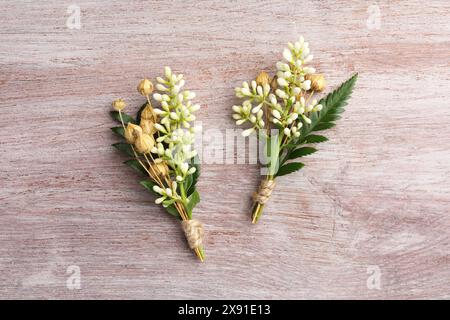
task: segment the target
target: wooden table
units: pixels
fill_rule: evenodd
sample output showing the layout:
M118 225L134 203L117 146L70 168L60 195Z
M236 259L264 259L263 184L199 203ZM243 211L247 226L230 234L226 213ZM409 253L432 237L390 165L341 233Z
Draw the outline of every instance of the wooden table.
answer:
M69 2L3 1L0 12L0 86L1 93L0 190L0 298L115 299L199 298L272 299L336 298L395 299L450 298L450 215L450 72L450 5L448 1L377 1L339 1L203 1L75 1L81 12L80 28L76 29L76 7L68 8ZM153 203L153 197L138 184L138 177L121 163L125 159L109 145L118 140L109 130L113 123L108 114L111 101L121 96L129 102L133 111L143 102L135 88L140 78L160 76L164 64L186 75L187 86L196 92L202 108L197 114L205 129L235 129L230 109L237 101L233 88L263 70L272 71L287 41L294 41L302 34L310 43L318 70L326 75L331 89L357 71L360 75L353 97L337 127L327 132L330 142L318 146L321 151L305 159L306 168L280 180L259 224L249 224L250 197L258 182L258 167L250 164L203 164L199 188L202 199L194 214L206 224L207 263L199 263L187 246L178 222ZM72 281L79 271L81 284Z

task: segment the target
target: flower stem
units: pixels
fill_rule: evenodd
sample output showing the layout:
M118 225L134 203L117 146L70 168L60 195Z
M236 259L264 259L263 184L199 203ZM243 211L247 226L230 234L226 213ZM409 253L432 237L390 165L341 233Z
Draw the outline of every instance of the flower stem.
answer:
M204 250L202 246L199 247L194 249L195 253L201 262L204 262L205 258Z
M252 216L252 223L255 225L261 215L264 207L264 205L256 202L255 203L253 207Z

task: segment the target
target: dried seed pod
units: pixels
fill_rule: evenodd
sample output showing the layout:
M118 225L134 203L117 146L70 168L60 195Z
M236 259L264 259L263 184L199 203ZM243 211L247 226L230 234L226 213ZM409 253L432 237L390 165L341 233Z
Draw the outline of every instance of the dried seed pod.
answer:
M267 84L269 84L270 78L268 74L265 72L263 71L259 73L259 74L256 78L256 83L261 86L263 86Z
M145 119L141 119L140 126L142 128L142 132L145 134L152 135L156 132L156 129L154 125L154 122L150 120Z
M153 87L154 89L153 83L148 79L145 79L141 80L137 88L138 92L142 95L145 96L147 96L153 92Z
M275 92L278 88L277 76L274 76L271 81L270 84L272 91Z
M128 123L128 124L124 131L124 136L128 143L132 144L135 143L136 139L143 134L142 129L140 126L130 123Z
M157 163L151 164L151 169L153 170L149 170L151 174L152 173L155 172L157 176L158 175L160 177L168 176L169 172L169 169L165 161L161 162L159 162Z
M151 122L156 123L158 119L157 119L158 117L153 108L150 104L147 104L145 108L142 110L141 115L141 119L153 121Z
M326 86L326 82L324 76L321 74L309 74L305 76L306 81L307 80L310 80L311 82L311 89L318 92L322 91L325 87Z
M141 134L141 135L137 137L135 142L134 144L137 151L137 152L142 153L150 153L155 144L154 138L149 135L145 134Z
M116 111L120 111L124 109L126 106L126 104L123 99L118 99L114 101L113 101L112 105L113 107Z

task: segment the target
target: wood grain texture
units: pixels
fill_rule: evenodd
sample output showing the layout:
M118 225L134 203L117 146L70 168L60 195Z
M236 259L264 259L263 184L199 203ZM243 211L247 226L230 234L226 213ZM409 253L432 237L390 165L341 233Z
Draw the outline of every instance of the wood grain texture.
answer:
M377 1L381 14L380 30L367 28L369 2L363 1L234 1L75 1L81 8L81 30L66 28L68 2L2 1L0 13L0 152L0 298L114 299L173 298L280 298L284 299L325 298L397 299L450 298L450 150L450 5L449 1ZM272 70L286 42L295 40L301 33L310 41L317 69L326 74L332 88L358 70L360 76L353 97L337 127L327 132L331 142L320 145L320 151L305 160L306 168L291 176L281 178L258 226L249 222L250 197L257 185L258 169L255 165L203 164L199 188L202 199L194 214L206 224L207 263L199 264L188 248L178 223L152 203L152 198L138 183L138 178L120 163L125 159L109 146L117 140L109 130L113 123L108 114L112 99L123 97L136 108L143 101L134 90L139 78L158 76L165 64L186 75L188 87L195 91L203 107L197 116L205 128L234 129L230 108L236 102L233 87L255 76L260 69ZM67 266L81 267L81 290L70 290L66 288ZM381 273L381 290L367 288L369 266L378 266Z

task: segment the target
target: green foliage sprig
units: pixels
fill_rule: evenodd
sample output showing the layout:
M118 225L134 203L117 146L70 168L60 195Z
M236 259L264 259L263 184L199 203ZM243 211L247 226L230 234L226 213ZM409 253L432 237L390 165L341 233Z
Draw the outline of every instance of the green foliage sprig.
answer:
M189 245L195 252L199 259L203 261L205 257L202 243L203 227L199 221L192 218L193 210L201 199L196 187L200 172L199 162L197 154L193 147L195 136L196 128L191 126L191 122L195 120L194 112L198 110L200 106L191 102L195 95L194 93L183 89L184 83L183 75L175 75L169 67L165 67L165 77L157 77L156 91L152 96L154 101L159 104L161 108L153 108L150 95L154 90L153 83L147 79L142 80L138 87L138 91L147 98L147 102L142 105L135 118L122 111L126 105L122 98L112 102L115 111L111 111L111 117L122 125L110 129L125 141L113 144L113 146L129 158L124 163L144 177L139 183L156 197L155 203L163 206L168 213L181 220Z
M315 68L308 66L312 59L308 43L301 37L297 42L288 44L288 48L284 49L283 54L284 61L277 62L277 74L272 79L266 72L262 72L250 84L245 81L241 87L236 88L236 96L244 99L242 105L233 106L233 116L237 125L250 124L250 128L243 131L243 136L247 136L257 131L265 141L266 175L262 181L258 191L254 195L254 205L252 211L252 223L257 222L268 199L275 185L275 178L295 172L303 168L304 164L296 159L316 153L317 149L308 145L329 141L326 137L318 132L334 127L350 97L357 78L357 73L342 84L335 90L319 100L315 99L316 93L323 91L325 87L325 79L323 75L315 73Z

